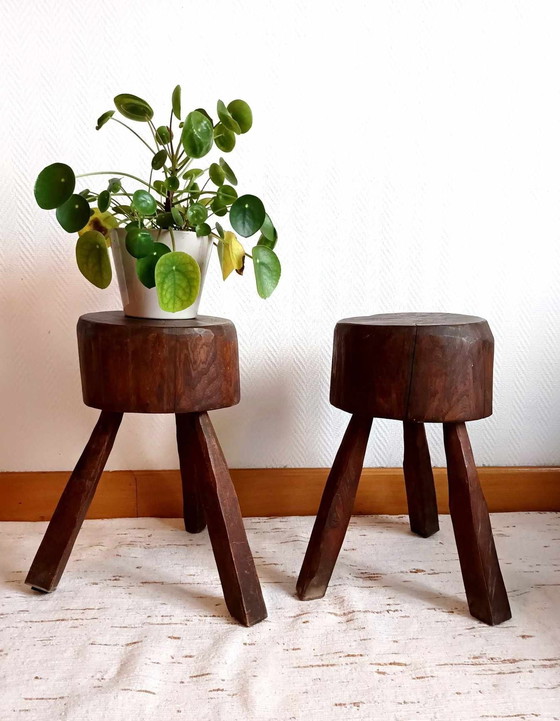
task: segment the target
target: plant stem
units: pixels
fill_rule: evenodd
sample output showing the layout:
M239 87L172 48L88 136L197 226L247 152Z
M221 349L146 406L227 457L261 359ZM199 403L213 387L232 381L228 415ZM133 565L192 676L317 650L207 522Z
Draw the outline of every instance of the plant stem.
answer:
M152 154L155 154L155 152L147 142L135 131L129 126L118 119L113 117L110 119L120 124L132 132L136 137L140 139L143 144L149 149Z
M213 190L208 190L206 191L202 189L203 190L197 191L194 192L198 195L206 194L204 195L217 195L217 192ZM192 194L193 190L184 189L183 190L177 191L175 193L175 197L176 197L187 194Z
M170 140L169 144L169 148L171 160L172 168L173 172L175 170L175 166L177 159L174 154L172 135L173 110L171 110L169 125Z
M135 180L148 187L150 185L144 181L136 176L126 173L118 171L98 171L96 172L86 173L74 176L77 178L88 177L98 175L111 175L127 177Z

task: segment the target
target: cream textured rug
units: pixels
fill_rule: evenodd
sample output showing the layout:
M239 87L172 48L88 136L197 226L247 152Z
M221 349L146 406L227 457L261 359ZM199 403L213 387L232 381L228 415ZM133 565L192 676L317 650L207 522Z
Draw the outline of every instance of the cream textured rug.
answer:
M225 608L207 534L188 536L178 520L126 519L86 522L57 592L40 596L22 584L45 527L45 523L0 523L1 600L0 651L0 719L91 721L151 720L228 721L333 721L341 719L451 721L560 719L560 514L495 514L492 519L514 619L491 629L468 616L449 517L441 516L442 532L427 540L410 535L405 517L358 517L353 520L326 598L304 604L294 597L295 582L312 524L312 517L245 520L269 612L269 620L247 630L231 621Z

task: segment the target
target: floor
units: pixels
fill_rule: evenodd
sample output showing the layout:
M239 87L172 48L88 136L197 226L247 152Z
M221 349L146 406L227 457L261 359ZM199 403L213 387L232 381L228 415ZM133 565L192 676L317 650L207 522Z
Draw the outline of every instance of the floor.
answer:
M441 517L442 532L427 540L410 535L405 517L354 517L329 590L324 600L301 603L294 596L295 582L313 520L309 517L246 519L246 523L269 611L269 620L249 629L238 626L227 616L206 532L193 537L185 534L178 519L123 519L86 522L57 593L41 596L23 585L24 577L45 527L43 523L0 523L0 719L106 721L131 719L209 721L328 721L358 719L381 721L554 720L560 717L560 513L494 514L492 521L514 619L493 629L474 620L467 613L449 517Z

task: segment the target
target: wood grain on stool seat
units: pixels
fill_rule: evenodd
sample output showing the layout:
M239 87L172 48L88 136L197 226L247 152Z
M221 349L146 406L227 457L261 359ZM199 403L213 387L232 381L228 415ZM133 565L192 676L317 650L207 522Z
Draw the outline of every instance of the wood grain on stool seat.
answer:
M408 313L404 314L384 314L344 319L335 328L330 400L333 405L351 413L369 414L376 417L423 422L462 422L486 417L492 414L493 351L493 337L487 322L476 316L436 313Z
M80 365L84 403L89 406L115 412L162 413L179 413L212 410L236 405L240 398L240 387L236 330L232 322L226 319L204 316L189 320L156 320L125 317L123 312L111 311L84 315L79 319L77 328Z

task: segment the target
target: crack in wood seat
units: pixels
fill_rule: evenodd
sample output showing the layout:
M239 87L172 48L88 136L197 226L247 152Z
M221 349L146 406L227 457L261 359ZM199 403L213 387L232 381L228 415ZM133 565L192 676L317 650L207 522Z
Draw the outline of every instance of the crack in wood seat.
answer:
M351 516L373 417L402 420L404 433L404 472L411 531L426 538L439 530L437 502L424 422L442 422L448 473L450 510L470 613L491 626L512 618L495 548L487 507L480 485L465 422L488 417L492 412L493 358L494 342L488 323L480 317L438 313L378 314L377 315L344 319L335 327L330 398L332 405L353 414L328 478L297 584L298 595L303 600L321 598L326 592Z
M192 533L201 532L207 525L228 611L242 624L250 626L266 618L267 612L246 535L236 493L220 446L207 411L237 405L240 397L237 336L233 322L224 319L202 316L192 320L155 320L124 317L124 313L115 311L84 315L78 320L77 333L84 404L101 409L101 415L59 501L25 582L38 591L51 592L57 587L93 497L125 412L150 413L174 413L183 491L185 529Z

